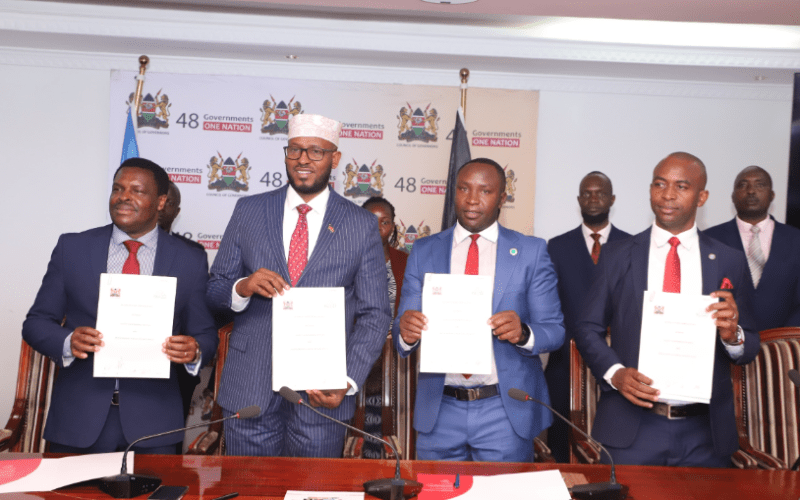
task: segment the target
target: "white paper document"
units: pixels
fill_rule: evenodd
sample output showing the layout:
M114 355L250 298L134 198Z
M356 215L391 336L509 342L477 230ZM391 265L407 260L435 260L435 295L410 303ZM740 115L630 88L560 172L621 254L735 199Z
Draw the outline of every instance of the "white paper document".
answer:
M342 492L320 491L304 491L288 490L285 495L284 500L364 500L365 496L365 492Z
M173 277L101 273L96 329L102 333L104 345L94 356L94 377L170 378L170 361L162 351L162 343L172 335L177 278Z
M460 500L481 500L486 499L519 500L570 500L571 497L559 470L541 471L505 474L492 476L479 476L461 475L458 490L454 486L455 475L433 474L418 474L416 479L425 485L418 496L418 500L443 500L456 498Z
M346 356L345 306L344 288L315 288L295 287L272 299L272 387L277 393L284 385L296 391L314 389L347 389Z
M638 370L653 380L652 386L660 390L659 399L704 403L709 403L711 398L716 336L716 327L710 312L706 312L707 307L719 299L708 296L644 291L642 326Z
M428 318L427 329L423 331L424 345L420 355L420 372L449 373L490 374L492 363L492 337L491 328L487 323L492 314L492 295L494 278L490 276L459 275L426 273L424 280L422 302L422 313Z
M9 493L43 491L51 491L68 485L103 477L119 474L122 461L123 452L81 455L55 459L51 458L31 457L17 458L12 454L7 454L0 462L0 493ZM133 473L134 467L134 458L133 453L129 453L127 463L127 473Z

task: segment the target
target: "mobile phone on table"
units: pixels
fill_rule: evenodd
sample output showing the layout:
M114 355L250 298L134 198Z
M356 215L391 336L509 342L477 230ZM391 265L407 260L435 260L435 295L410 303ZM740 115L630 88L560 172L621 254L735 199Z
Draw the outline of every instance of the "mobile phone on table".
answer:
M180 500L185 495L189 488L185 486L161 486L153 492L148 498L148 500Z

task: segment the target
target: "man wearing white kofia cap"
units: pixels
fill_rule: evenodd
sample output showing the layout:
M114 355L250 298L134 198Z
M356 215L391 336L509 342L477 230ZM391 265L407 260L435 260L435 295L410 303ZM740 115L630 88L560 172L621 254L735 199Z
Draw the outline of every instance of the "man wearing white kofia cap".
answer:
M259 405L263 410L259 417L246 420L228 420L225 424L225 442L227 455L340 457L342 452L346 429L288 401L272 390L272 300L292 287L343 287L345 295L346 361L348 388L336 390L326 387L301 393L304 400L337 420L348 420L353 416L356 395L382 348L391 319L382 246L376 217L327 188L331 170L337 167L342 154L337 150L341 123L318 115L299 114L290 120L288 145L284 148L286 169L289 185L271 192L243 198L238 201L213 264L207 294L208 305L217 309L231 309L235 312L234 325L222 378L219 401L227 416L244 406Z

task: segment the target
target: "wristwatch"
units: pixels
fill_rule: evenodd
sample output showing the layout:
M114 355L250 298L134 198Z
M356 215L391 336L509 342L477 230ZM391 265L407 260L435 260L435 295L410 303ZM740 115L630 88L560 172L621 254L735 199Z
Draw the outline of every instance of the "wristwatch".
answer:
M723 343L729 346L735 346L742 345L744 342L744 333L742 328L741 325L737 325L737 336L735 341L731 343L727 342L723 340Z
M527 324L523 323L521 324L522 330L522 336L518 342L514 344L518 346L523 346L527 344L529 340L532 333L531 328Z

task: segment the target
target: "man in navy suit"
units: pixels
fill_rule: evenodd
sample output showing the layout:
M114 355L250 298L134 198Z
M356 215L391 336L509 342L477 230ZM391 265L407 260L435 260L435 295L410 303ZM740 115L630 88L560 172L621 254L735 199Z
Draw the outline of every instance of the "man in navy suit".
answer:
M50 443L50 451L68 453L99 453L123 449L140 437L183 427L184 423L177 371L186 369L196 374L200 364L213 358L218 342L213 320L203 300L209 272L205 252L193 248L157 227L158 214L165 204L169 181L167 172L147 159L133 158L124 162L116 172L109 202L112 224L81 233L61 235L54 250L40 289L23 325L23 337L33 348L54 360L61 368L55 381L44 436ZM165 340L162 350L173 364L169 379L97 378L93 376L93 355L104 347L103 334L95 329L101 272L170 276L178 278L172 336ZM182 434L176 434L145 441L133 449L143 453L174 453Z
M223 237L218 254L212 267L207 298L212 307L231 309L236 312L227 359L223 370L219 403L228 415L241 406L256 404L262 407L262 417L241 421L227 421L225 427L227 454L235 455L338 457L342 455L345 433L344 428L282 398L272 390L272 299L292 286L315 287L343 287L345 292L347 390L307 390L307 401L336 419L346 420L352 417L355 407L355 393L363 384L382 347L391 321L382 245L376 217L327 188L331 171L342 157L337 147L342 124L318 115L300 114L289 121L289 141L284 150L289 187L239 200Z
M742 254L697 231L695 221L697 208L707 201L705 166L698 158L687 153L672 153L656 165L650 189L651 207L655 215L655 225L640 234L605 246L595 280L589 291L584 313L579 321L575 339L581 354L600 383L602 391L592 431L593 435L608 448L616 463L628 464L730 467L730 456L738 447L729 363L745 364L755 357L760 341L753 327L746 298L748 284L746 262ZM710 404L662 401L647 374L638 371L643 299L646 290L709 296L722 299L706 308L717 326ZM611 345L606 344L605 337L608 326L611 334Z
M778 222L768 214L774 195L771 176L762 167L750 166L741 171L736 177L732 198L737 214L733 220L708 229L704 233L733 248L745 252L751 277L755 287L750 298L757 331L786 326L800 326L800 230Z
M454 227L416 242L408 259L403 287L403 293L393 331L395 346L401 355L407 356L424 342L427 318L421 311L422 289L425 273L476 274L494 277L492 317L486 319L493 332L492 345L493 359L491 375L466 375L458 373L419 373L413 426L418 431L417 454L419 459L523 462L532 460L533 438L551 423L553 417L548 410L536 404L514 400L507 395L510 388L518 388L543 401L549 400L538 354L555 350L562 344L564 336L563 319L556 289L556 277L543 240L526 236L500 226L497 221L501 207L506 199L504 170L493 160L481 158L467 163L459 170L456 181L455 208L458 222Z
M569 417L570 377L570 341L574 336L577 321L583 311L582 306L595 272L602 247L608 242L619 240L631 236L609 223L609 214L615 200L611 180L603 173L595 171L586 175L580 183L578 201L583 222L579 227L551 239L548 244L548 252L552 259L558 279L558 290L565 321L566 337L561 348L551 353L545 371L552 406L563 415ZM569 462L569 427L561 419L555 419L548 431L548 445L551 449L554 457L559 462Z

